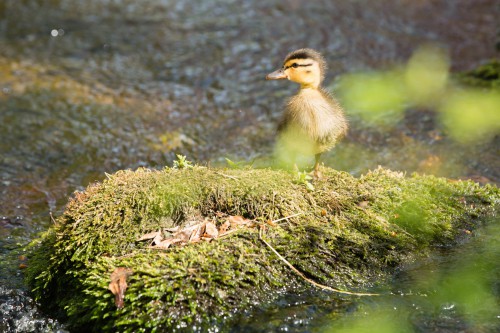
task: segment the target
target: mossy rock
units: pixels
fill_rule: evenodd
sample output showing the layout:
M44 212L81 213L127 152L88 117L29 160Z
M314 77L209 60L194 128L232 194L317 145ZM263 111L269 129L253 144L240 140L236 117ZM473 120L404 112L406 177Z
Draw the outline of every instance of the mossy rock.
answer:
M500 60L494 59L484 64L483 64L472 70L467 72L459 73L456 76L460 82L466 85L470 86L474 86L487 88L500 89Z
M221 224L224 216L238 215L266 224L265 240L310 280L335 288L362 291L376 290L377 283L383 285L384 278L403 262L424 254L435 244L450 244L479 224L483 217L494 213L500 198L500 191L494 186L481 186L470 181L452 181L442 178L414 175L410 177L381 168L357 178L347 173L324 167L322 180L315 182L313 191L289 172L265 169L215 169L196 166L183 169L121 171L75 195L56 224L32 245L27 280L37 298L45 307L64 316L73 331L121 332L171 331L194 325L201 328L230 322L231 313L275 299L279 292L291 292L313 287L297 275L260 240L258 228L242 228L228 237L164 250L151 249L137 238L146 233L207 218ZM118 309L108 288L111 273L118 267L129 267L133 272L128 279L123 308ZM264 222L298 214L273 227Z

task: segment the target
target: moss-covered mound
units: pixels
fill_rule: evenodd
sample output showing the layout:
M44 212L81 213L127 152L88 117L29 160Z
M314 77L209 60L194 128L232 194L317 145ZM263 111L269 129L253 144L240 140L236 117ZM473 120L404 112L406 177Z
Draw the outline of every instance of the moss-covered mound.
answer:
M470 181L454 181L428 176L405 177L401 174L382 169L371 172L359 178L327 168L323 169L323 179L314 183L313 190L302 180L284 171L256 169L235 170L196 167L181 169L122 171L110 176L102 183L89 186L85 192L76 194L54 226L33 247L26 278L39 301L66 317L73 330L134 332L151 331L170 331L181 327L212 325L234 312L257 303L271 300L278 292L312 287L288 267L259 238L258 228L244 227L229 236L210 241L162 250L148 248L148 242L138 241L143 234L207 218L219 225L229 216L239 215L267 225L264 239L307 278L324 285L342 289L368 291L396 266L420 253L425 253L432 244L450 243L460 235L467 235L483 216L494 213L500 198L499 188L491 186L482 187ZM128 279L123 308L116 308L114 295L108 289L111 274L120 266L133 270ZM297 214L272 226L265 222Z

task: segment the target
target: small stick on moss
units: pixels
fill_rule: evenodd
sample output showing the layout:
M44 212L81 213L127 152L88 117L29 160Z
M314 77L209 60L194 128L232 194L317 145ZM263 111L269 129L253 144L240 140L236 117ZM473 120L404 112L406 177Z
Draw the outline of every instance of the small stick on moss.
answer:
M241 230L242 229L236 228L238 229L233 229L226 232L222 234L218 237L215 239L219 239L224 238L230 235L231 234Z
M304 212L299 212L301 213L298 213L285 217L275 220L272 220L272 223L276 223L284 220L287 220L294 217L304 214Z
M219 172L215 172L215 173L224 177L225 177L235 180L239 180L239 178L238 177L225 174Z
M318 283L308 278L301 272L297 269L281 255L262 237L262 232L265 226L261 226L259 230L259 239L263 241L272 251L274 253L289 267L298 275L307 282L321 289L327 290L339 293L344 294L359 296L378 296L381 294L369 293L359 293L342 290L337 289L327 286Z

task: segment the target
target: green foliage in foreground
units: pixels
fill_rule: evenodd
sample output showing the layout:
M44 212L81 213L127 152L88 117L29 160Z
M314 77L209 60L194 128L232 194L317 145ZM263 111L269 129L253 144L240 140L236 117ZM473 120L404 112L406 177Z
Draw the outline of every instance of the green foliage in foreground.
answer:
M500 198L500 191L494 186L481 186L469 181L454 181L428 176L405 177L400 173L379 169L358 178L327 168L323 170L323 180L314 182L314 190L297 182L295 176L283 171L259 169L215 169L196 166L178 169L121 171L75 195L54 227L33 244L27 279L37 299L46 307L63 313L73 330L135 332L172 330L193 325L200 327L212 325L233 312L256 303L272 300L278 292L311 288L282 263L259 239L258 229L243 229L226 238L165 250L147 249L147 242L137 242L141 235L157 230L209 218L222 224L224 214L237 215L263 222L302 213L298 216L281 222L277 227L268 227L265 236L268 242L294 266L314 281L337 288L362 291L370 284L383 281L383 277L404 261L427 252L431 245L452 242L467 229L475 227L483 216L493 213ZM124 307L117 310L112 293L108 289L111 273L118 267L132 268L133 273L129 278Z

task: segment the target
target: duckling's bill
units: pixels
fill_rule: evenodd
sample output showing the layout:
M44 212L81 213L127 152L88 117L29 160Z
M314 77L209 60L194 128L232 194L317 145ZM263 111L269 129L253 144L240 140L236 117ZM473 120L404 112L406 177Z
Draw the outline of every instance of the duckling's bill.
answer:
M272 80L287 79L288 77L285 72L284 68L281 68L267 75L266 76L266 80Z

